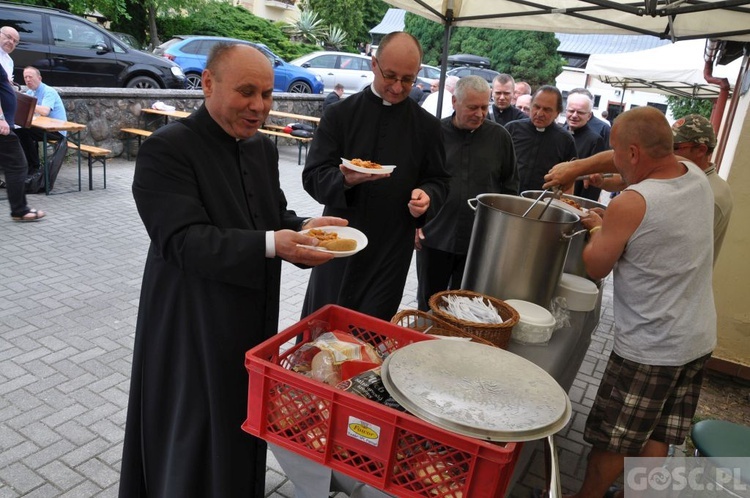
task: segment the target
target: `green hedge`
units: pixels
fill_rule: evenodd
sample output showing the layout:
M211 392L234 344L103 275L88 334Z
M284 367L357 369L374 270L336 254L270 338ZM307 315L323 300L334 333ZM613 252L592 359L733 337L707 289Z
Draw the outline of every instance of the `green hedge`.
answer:
M258 17L242 7L218 2L208 4L193 14L187 16L160 17L157 22L159 32L163 42L175 35L183 35L188 34L218 36L236 38L265 44L276 54L287 61L317 50L322 50L318 46L290 41L279 25Z

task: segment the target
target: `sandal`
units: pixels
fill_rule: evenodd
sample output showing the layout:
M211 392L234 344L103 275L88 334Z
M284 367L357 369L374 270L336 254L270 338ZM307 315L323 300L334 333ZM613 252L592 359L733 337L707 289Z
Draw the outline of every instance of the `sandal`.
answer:
M11 220L18 222L35 222L40 220L45 217L46 212L35 209L30 209L25 215L21 216L13 216Z

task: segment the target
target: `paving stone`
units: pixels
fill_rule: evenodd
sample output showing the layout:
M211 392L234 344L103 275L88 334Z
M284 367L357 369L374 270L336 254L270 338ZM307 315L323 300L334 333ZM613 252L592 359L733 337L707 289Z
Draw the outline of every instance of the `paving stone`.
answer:
M19 462L15 462L2 469L2 480L6 482L12 489L23 495L29 492L35 488L44 484L44 479L38 474L25 465Z
M39 468L37 472L48 482L60 489L58 490L68 490L75 486L84 480L83 476L58 460L56 460L46 465Z

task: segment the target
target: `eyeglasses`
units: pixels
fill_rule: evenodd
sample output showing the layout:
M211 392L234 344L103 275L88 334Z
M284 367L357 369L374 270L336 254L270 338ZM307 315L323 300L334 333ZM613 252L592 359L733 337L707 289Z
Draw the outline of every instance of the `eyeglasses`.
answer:
M380 66L379 60L376 57L377 66L380 72L383 79L386 83L390 85L400 82L402 86L406 87L410 87L416 82L416 77L411 76L407 76L399 78L393 75L386 75Z
M0 32L4 37L12 41L14 45L16 45L20 43L20 39L14 37L4 32Z

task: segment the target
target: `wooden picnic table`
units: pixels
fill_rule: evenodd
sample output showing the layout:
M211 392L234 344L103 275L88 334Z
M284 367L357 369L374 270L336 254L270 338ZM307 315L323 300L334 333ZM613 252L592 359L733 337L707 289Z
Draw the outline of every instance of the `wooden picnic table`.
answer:
M174 118L178 119L187 117L192 113L187 111L173 110L162 110L150 108L143 108L142 113L151 115L160 116L164 117L164 124L168 123L169 118Z
M274 110L269 111L269 116L273 117L290 119L297 120L308 121L312 122L317 125L320 121L319 117L308 116L304 115L290 113Z
M68 139L77 146L78 164L78 191L81 191L81 152L80 148L81 144L80 133L82 130L86 129L86 125L52 118L45 116L35 116L32 121L31 126L43 130L43 165L45 177L45 194L50 195L49 167L47 157L48 133L53 132L60 132L64 131L69 133Z

